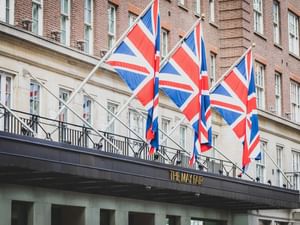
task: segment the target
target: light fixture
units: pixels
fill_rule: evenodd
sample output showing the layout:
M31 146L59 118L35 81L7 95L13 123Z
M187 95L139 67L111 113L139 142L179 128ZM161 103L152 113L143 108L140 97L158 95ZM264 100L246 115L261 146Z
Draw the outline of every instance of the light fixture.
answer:
M272 185L272 183L270 179L266 182L270 185Z
M149 185L146 185L145 188L148 192L149 191L153 188Z
M258 177L256 177L256 181L259 182L260 180L260 178Z

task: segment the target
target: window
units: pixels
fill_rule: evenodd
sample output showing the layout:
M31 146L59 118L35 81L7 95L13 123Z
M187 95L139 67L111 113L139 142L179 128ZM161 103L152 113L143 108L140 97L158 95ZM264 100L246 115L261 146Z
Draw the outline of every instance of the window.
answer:
M84 39L85 43L84 46L84 52L91 54L92 52L92 14L93 16L92 9L92 0L85 0L84 7Z
M298 176L300 171L300 152L296 151L293 150L292 153L292 161L293 171L295 174L293 177L293 188L299 190L300 186L300 179L299 179L300 177Z
M30 113L35 115L39 115L40 111L40 85L35 82L31 81L30 84Z
M283 146L279 145L276 145L276 160L277 166L281 169L283 166ZM277 168L276 178L276 182L277 186L280 186L281 187L283 183L282 175L280 170L278 169Z
M59 91L59 98L65 102L67 102L67 100L68 100L71 93L70 91L60 88ZM66 107L65 107L61 114L59 116L59 121L63 122L67 122L68 120L67 115L68 117L68 111ZM60 102L59 102L59 110L64 104Z
M91 115L92 111L92 101L88 96L84 96L83 101L83 117L87 122L91 124L92 119Z
M33 0L32 3L32 32L39 35L42 35L42 26L43 22L42 13L42 0Z
M5 72L1 71L0 72L0 94L1 102L4 102L7 107L11 108L12 100L12 79L11 75Z
M61 12L60 21L61 31L60 42L65 45L69 46L70 44L70 0L61 0Z
M259 219L259 223L257 224L262 225L271 225L272 221L268 220L263 220Z
M210 57L210 82L211 86L215 83L216 79L216 54L215 54L211 52Z
M65 224L80 225L85 224L84 221L85 216L86 216L84 207L75 206L63 205L53 205L55 204L51 205L51 223L47 223L50 225L60 225Z
M135 14L129 12L128 17L129 25L130 27L133 23L134 24L135 21L137 17Z
M299 56L299 18L294 13L290 12L288 14L289 32L289 50L290 52Z
M162 59L166 57L168 53L168 31L164 29L162 29L161 36L162 34L161 41L161 55Z
M215 22L215 0L209 0L209 18L210 22Z
M115 218L115 210L105 209L100 209L100 225L105 225L114 224Z
M201 0L195 0L195 13L199 15L201 14Z
M179 142L180 146L183 146L181 147L186 148L186 133L187 127L183 125L180 125L180 131Z
M145 135L145 123L144 119L139 113L132 110L129 110L129 125L130 129L131 129L141 137L144 137ZM135 136L131 131L130 133L130 137L132 137L136 138Z
M280 11L279 2L275 0L274 2L273 0L273 39L274 43L279 44L280 44Z
M118 104L110 102L108 102L107 105L107 109L114 114L116 114L118 110ZM115 122L114 122L109 126L110 127L106 130L111 133L115 133ZM107 112L107 124L114 118L111 114Z
M254 31L259 33L262 34L263 34L264 30L263 29L263 4L262 0L255 0L253 1L254 17Z
M185 5L185 0L178 0L178 4L183 5Z
M203 225L204 224L203 221L194 219L191 219L190 221L190 225Z
M260 180L257 180L262 183L266 182L265 181L265 165L266 167L265 162L266 164L265 159L265 152L267 149L267 143L263 141L260 142L261 154L261 159L256 161L256 178Z
M166 215L166 225L176 225L180 224L180 216Z
M281 74L280 74L276 72L275 75L275 108L274 110L277 115L281 115L281 103L282 99L281 95L282 97L281 84Z
M13 24L14 22L14 0L0 0L0 21L7 22L5 23Z
M257 62L255 64L255 82L256 86L257 102L257 107L261 109L264 109L265 105L264 98L264 75L265 69L264 65L261 64Z
M32 202L16 201L12 201L11 208L11 225L33 225L33 204Z
M300 84L293 81L291 81L290 89L290 93L291 109L291 120L295 122L300 122Z
M108 48L111 49L116 39L116 7L114 5L110 4L109 3L108 12Z
M160 145L168 146L167 145L167 138L163 143L163 141L166 137L167 136L163 134L164 131L167 135L169 131L170 122L171 121L165 118L162 118L161 121L161 128L163 132L160 132Z

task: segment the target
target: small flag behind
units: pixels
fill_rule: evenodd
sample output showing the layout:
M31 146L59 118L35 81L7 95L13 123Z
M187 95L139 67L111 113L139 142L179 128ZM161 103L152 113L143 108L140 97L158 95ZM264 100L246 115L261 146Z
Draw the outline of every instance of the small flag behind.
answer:
M190 160L191 165L195 162L199 153L207 150L211 148L211 116L210 101L208 87L208 80L206 58L205 47L202 32L202 27L199 20L192 32L185 37L182 43L163 66L160 71L160 87L171 99L183 113L192 125L195 133L193 154Z
M212 107L218 111L231 128L236 136L243 144L243 153L242 164L244 170L252 160L255 159L259 160L261 156L260 148L259 144L260 140L256 102L256 97L252 53L250 49L245 55L220 83L216 84L211 94L211 101Z
M158 0L154 0L153 4L150 7L141 17L129 32L122 42L116 47L111 56L107 59L106 63L111 65L133 92L146 109L148 113L146 125L146 138L151 146L149 154L153 154L155 150L157 150L159 145L158 140L158 112L157 114L158 106L158 86L159 82L158 78L158 74L160 62L160 26L159 7Z

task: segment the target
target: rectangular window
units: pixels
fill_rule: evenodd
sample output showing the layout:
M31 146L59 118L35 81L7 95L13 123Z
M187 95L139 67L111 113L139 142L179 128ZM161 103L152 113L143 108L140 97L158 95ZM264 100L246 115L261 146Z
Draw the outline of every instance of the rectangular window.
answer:
M33 204L32 202L16 201L12 201L11 208L11 225L33 225Z
M11 75L5 72L1 71L0 72L0 94L1 102L4 102L7 107L11 108L12 101L11 103L12 96L12 79Z
M110 49L113 45L116 39L116 7L114 5L110 4L109 3L108 12L108 48Z
M179 142L180 146L183 146L181 147L186 148L186 135L187 127L183 125L180 125Z
M209 18L210 22L215 22L215 0L209 0Z
M69 99L71 92L67 90L60 88L59 91L59 98L65 102ZM59 121L64 122L68 122L68 111L66 107L65 107L61 114L59 116ZM59 104L59 110L63 105L60 101Z
M35 115L39 115L40 113L40 85L35 82L31 81L30 84L30 113Z
M162 118L161 121L161 127L162 131L164 131L167 135L169 131L170 122L171 121L165 118ZM167 138L164 142L162 141L166 138L166 134L165 136L161 131L160 134L160 145L168 146L167 145Z
M290 93L291 111L291 120L298 123L300 122L300 84L293 81L291 81L290 88Z
M263 1L261 0L253 0L254 17L254 31L257 32L261 34L263 34L264 31L263 26Z
M264 183L265 181L265 171L266 163L265 156L265 152L267 149L267 143L263 141L260 142L261 154L261 159L256 161L256 178L257 178L259 182Z
M144 137L145 135L145 123L144 119L139 113L132 110L129 110L129 127L136 133L141 137ZM130 133L130 137L136 138L136 137L131 131Z
M115 210L105 209L100 209L100 225L106 225L115 224Z
M298 16L293 13L289 11L288 14L288 21L289 39L289 51L294 54L298 56L299 56L299 20Z
M276 145L276 160L277 166L281 169L283 166L283 146L279 145ZM277 167L276 178L276 182L277 186L280 186L281 187L283 183L283 177L280 170Z
M92 118L92 101L88 96L84 96L83 101L83 117L87 122L91 124Z
M161 55L162 59L166 57L168 53L168 31L164 29L162 29L161 36L162 36L161 39Z
M0 21L7 22L5 23L13 24L14 16L14 0L0 0Z
M85 0L84 7L84 42L85 40L84 47L84 52L91 54L92 52L92 17L93 13L92 12L92 0Z
M293 172L295 173L299 173L300 169L300 152L296 151L293 150L292 153L292 160ZM299 179L300 177L296 175L294 175L293 178L293 188L297 190L299 190L300 186L300 179Z
M70 1L68 0L61 0L61 13L60 17L61 31L60 42L65 45L69 46L70 44Z
M137 17L135 14L129 12L128 17L129 25L130 27L133 23L134 24L135 21Z
M43 22L42 15L42 0L33 0L32 3L32 32L39 35L42 35L42 26Z
M273 0L273 39L274 43L279 44L280 44L280 11L279 2L275 0L274 2Z
M118 104L110 102L108 102L107 105L107 109L114 114L116 114L118 110ZM115 133L115 122L113 122L107 130L107 131L111 133ZM107 125L113 118L113 116L109 113L107 111Z
M279 115L281 115L281 111L282 103L281 105L282 100L282 96L281 83L281 74L280 74L276 72L275 75L275 109L274 109L276 114Z
M264 79L265 67L264 65L257 62L255 62L255 82L256 86L257 102L257 107L261 109L263 109L265 108L265 104L264 100L265 96L264 97L265 92L264 87Z
M199 15L201 14L201 0L195 0L195 13Z
M178 4L185 5L185 0L178 0Z
M210 57L210 82L211 86L215 83L216 79L216 54L215 54L211 52Z

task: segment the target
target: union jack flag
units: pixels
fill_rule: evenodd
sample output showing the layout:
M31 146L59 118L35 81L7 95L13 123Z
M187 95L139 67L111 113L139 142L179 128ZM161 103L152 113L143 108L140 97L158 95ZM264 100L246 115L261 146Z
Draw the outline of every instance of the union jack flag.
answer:
M158 74L160 62L160 26L159 7L158 0L154 0L148 9L134 25L122 42L116 47L111 56L107 59L106 63L110 64L125 82L133 92L133 93L146 109L148 113L146 125L146 138L151 146L149 154L153 154L155 150L157 150L159 145L158 140L158 103L159 83Z
M184 39L179 47L174 52L168 60L163 66L160 71L160 87L171 99L183 113L192 125L195 133L194 140L194 146L193 153L190 160L190 165L194 164L199 154L211 148L211 116L210 101L208 87L208 80L206 59L206 55L201 23L198 21L195 25L193 30Z
M260 151L260 146L259 144L260 140L256 102L256 98L254 74L252 59L252 51L250 50L246 52L246 53L232 70L227 74L223 80L212 89L211 94L211 101L212 107L216 109L230 126L236 136L243 144L243 151L242 166L244 170L253 159L259 160L261 156Z

